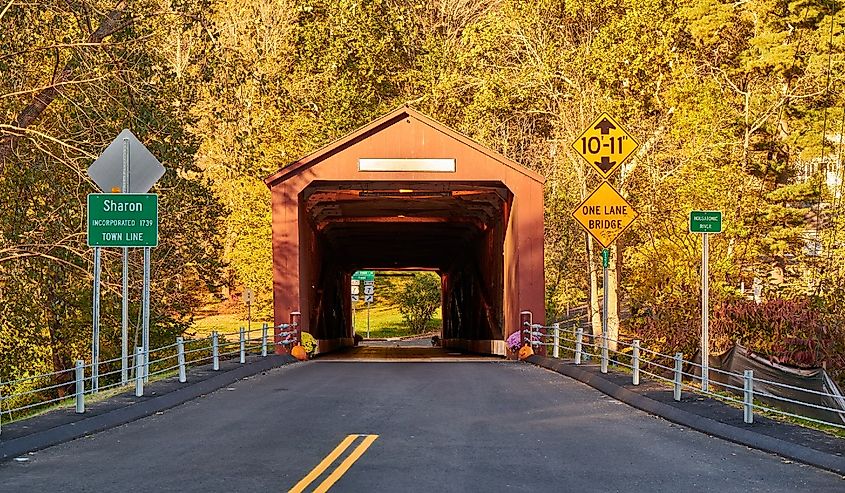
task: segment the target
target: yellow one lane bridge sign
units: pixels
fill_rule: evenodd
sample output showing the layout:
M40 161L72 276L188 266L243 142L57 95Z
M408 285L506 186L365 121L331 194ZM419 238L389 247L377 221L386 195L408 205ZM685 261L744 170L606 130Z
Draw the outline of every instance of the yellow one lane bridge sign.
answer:
M608 248L618 236L630 226L639 215L633 208L609 183L605 181L573 211L572 216L577 221L600 243L603 248Z

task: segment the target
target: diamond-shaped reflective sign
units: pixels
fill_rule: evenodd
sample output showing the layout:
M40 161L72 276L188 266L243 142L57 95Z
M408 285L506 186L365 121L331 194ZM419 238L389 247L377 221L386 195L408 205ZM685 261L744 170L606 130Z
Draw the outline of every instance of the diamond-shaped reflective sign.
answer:
M617 122L608 113L604 113L590 125L572 145L574 150L590 163L603 178L609 177L639 146L638 142Z
M626 229L630 226L639 215L615 189L605 181L573 211L572 215L599 243L602 247L606 248Z
M103 192L142 193L147 193L151 188L165 173L165 169L155 157L128 129L124 129L112 143L105 149L101 155L88 169L88 174ZM128 146L129 168L129 190L122 190L124 138Z

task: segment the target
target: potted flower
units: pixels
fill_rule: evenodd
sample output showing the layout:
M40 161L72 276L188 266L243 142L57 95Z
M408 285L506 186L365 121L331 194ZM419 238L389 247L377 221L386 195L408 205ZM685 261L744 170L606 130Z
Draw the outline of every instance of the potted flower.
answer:
M307 332L301 332L301 344L305 350L309 357L313 357L316 352L317 348L317 342L311 334Z
M511 356L515 358L521 346L521 335L519 331L513 333L508 337L506 341L506 345L508 349Z
M512 333L507 339L506 342L511 358L523 360L534 354L533 350L528 342L522 344L520 331Z

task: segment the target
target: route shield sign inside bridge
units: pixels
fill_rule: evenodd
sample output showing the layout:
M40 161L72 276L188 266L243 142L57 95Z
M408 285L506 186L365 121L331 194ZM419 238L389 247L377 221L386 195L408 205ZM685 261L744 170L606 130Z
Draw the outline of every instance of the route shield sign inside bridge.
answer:
M572 216L599 242L602 247L606 248L626 229L630 226L639 215L627 201L607 182L603 183L573 211Z
M608 113L602 113L581 135L572 145L573 149L591 164L602 177L606 179L639 147L638 142L617 122Z

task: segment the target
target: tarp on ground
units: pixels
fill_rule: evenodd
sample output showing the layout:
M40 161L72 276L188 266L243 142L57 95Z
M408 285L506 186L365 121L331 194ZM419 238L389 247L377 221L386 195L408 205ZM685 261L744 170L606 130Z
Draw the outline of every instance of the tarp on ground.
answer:
M743 346L737 344L721 355L710 355L709 360L710 367L732 373L728 375L715 371L710 371L709 382L716 382L742 389L744 384L742 374L745 369L753 370L755 399L767 406L795 414L838 424L845 424L845 399L836 384L822 368L803 369L774 363L763 357L751 353ZM759 395L761 392L775 396L840 410L837 412L814 408ZM829 394L823 395L779 386L760 381L758 379L784 384L799 388ZM700 367L692 365L690 373L700 377L701 373ZM695 353L694 362L700 364L700 353ZM742 394L734 389L723 387L721 390Z

